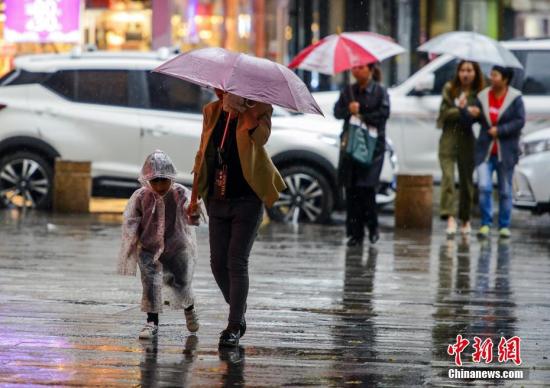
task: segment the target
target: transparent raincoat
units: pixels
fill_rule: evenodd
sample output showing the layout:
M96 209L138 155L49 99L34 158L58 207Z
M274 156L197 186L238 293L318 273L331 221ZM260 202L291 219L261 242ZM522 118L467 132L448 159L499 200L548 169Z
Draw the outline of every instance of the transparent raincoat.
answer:
M161 151L156 151L148 156L142 168L139 180L142 185L131 197L124 212L124 219L122 229L122 243L119 255L118 268L118 273L124 275L135 275L137 271L137 265L141 251L145 250L153 256L153 261L159 265L159 258L163 255L174 256L178 255L188 261L188 273L186 281L190 283L197 254L197 244L194 226L188 222L187 209L191 195L190 190L175 182L176 170L168 155ZM173 181L171 189L162 197L151 189L149 181L155 178L166 178ZM201 218L206 221L204 206L200 203ZM165 224L168 218L170 225Z

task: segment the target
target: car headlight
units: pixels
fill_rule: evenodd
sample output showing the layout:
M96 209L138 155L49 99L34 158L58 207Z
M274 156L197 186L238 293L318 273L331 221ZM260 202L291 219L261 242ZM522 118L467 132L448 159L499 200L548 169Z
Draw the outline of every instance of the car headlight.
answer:
M526 142L522 143L521 147L522 149L522 156L526 156L538 153L550 151L550 139L546 139L542 140L534 141L530 142Z

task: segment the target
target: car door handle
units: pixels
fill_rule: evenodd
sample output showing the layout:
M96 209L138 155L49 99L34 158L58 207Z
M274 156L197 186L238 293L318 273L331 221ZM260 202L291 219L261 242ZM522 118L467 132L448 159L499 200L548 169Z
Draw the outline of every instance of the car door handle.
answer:
M50 108L46 108L44 109L40 109L34 110L35 113L39 115L43 115L46 114L52 116L57 116L57 112L53 110Z
M153 128L142 128L142 136L145 135L156 137L160 137L164 136L169 135L169 132L165 130L162 129L162 127L157 127Z

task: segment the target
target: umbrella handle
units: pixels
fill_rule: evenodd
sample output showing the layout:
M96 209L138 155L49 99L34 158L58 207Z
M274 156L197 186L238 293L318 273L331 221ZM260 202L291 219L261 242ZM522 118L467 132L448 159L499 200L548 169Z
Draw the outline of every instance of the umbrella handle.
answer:
M353 86L351 82L351 70L348 79L348 85L350 93L350 94L352 101L355 101L355 98L353 90Z

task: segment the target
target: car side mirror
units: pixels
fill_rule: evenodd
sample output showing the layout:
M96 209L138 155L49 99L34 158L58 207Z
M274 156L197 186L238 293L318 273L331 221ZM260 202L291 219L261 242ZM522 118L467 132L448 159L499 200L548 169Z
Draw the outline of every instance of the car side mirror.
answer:
M435 83L435 75L432 73L428 73L421 78L417 81L414 87L414 92L418 95L422 95L433 90Z

